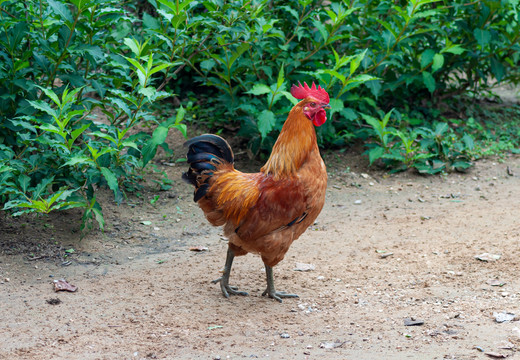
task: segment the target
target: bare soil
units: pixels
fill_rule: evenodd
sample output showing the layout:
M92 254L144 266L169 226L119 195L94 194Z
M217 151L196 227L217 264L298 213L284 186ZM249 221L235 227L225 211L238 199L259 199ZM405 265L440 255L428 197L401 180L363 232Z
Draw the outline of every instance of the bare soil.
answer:
M292 246L284 260L275 269L276 288L299 294L300 299L285 299L282 304L260 295L266 286L261 258L252 255L236 258L230 280L250 296L223 298L218 285L211 284L223 266L227 246L219 228L210 227L193 201L191 188L179 180L185 165L158 165L174 182L172 190L158 191L158 184L152 182L124 204L116 207L109 192L104 193L102 204L107 222L106 232L93 231L80 241L79 230L80 212L72 211L48 216L11 219L0 213L0 359L391 359L486 359L491 355L519 358L520 336L520 283L519 274L520 242L520 157L480 161L468 173L426 177L410 172L394 175L368 168L360 156L328 153L329 184L325 208L315 224ZM53 280L63 278L79 288L75 293L54 292ZM505 311L517 315L512 321L497 323L493 314ZM499 260L484 262L474 257L484 253L500 255ZM314 271L296 271L297 263L314 264ZM236 168L251 170L259 165L242 162ZM416 326L404 326L407 318L424 321ZM189 249L200 246L208 249L196 252ZM154 204L149 203L157 194L160 199Z

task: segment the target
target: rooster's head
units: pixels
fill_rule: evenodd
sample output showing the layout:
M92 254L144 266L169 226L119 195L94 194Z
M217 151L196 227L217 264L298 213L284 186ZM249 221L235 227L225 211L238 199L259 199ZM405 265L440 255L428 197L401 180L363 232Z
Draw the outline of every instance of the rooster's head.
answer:
M303 100L298 104L303 108L303 112L308 119L312 121L315 126L320 126L324 124L327 119L326 116L325 108L330 108L329 103L329 94L320 86L316 87L313 81L311 88L304 81L304 85L298 82L298 86L292 84L291 93L296 99Z

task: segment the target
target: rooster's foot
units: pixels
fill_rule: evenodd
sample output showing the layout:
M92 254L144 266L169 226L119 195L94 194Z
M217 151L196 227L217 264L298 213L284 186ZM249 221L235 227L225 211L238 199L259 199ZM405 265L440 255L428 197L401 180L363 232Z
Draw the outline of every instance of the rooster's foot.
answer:
M268 295L269 297L278 301L281 303L282 302L282 298L298 298L299 296L295 294L290 294L283 291L277 291L275 290L272 267L265 265L266 270L267 286L266 290L262 294L263 296Z
M266 289L262 294L262 296L269 295L267 296L278 301L281 303L282 302L282 298L298 298L300 297L296 294L290 294L283 291L277 291L269 292L269 289Z
M229 285L227 281L228 279L224 276L212 281L213 284L220 283L221 290L224 296L224 297L229 298L230 293L231 294L233 295L248 296L248 293L243 291L238 291L238 287Z

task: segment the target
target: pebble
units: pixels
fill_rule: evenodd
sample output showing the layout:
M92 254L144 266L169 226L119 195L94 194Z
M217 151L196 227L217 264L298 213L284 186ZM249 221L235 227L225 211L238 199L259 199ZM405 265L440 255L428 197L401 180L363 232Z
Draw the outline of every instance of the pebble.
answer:
M354 203L354 205L358 205L362 204L362 200L355 200Z

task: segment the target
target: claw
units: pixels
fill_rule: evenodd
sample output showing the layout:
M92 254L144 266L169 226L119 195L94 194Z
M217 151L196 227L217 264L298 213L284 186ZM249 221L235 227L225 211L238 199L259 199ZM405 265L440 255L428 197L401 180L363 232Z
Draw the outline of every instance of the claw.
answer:
M271 267L266 265L265 264L267 281L267 286L266 290L262 293L262 296L268 295L268 297L269 297L276 300L281 303L283 298L296 298L300 297L296 294L293 294L287 293L284 291L276 291L274 285L273 272Z
M230 294L233 295L247 296L250 295L246 292L242 291L238 291L238 287L230 285L227 283L228 279L225 279L224 276L221 277L212 281L213 284L220 283L221 290L223 294L228 299Z
M269 297L276 300L281 303L283 302L282 299L283 298L298 298L300 297L296 294L291 294L287 293L284 291L275 291L270 293L268 289L266 289L262 294L262 296L268 295L268 297Z
M225 298L229 298L229 294L234 295L247 296L248 294L247 292L239 291L237 286L233 286L229 285L229 278L231 270L233 260L234 256L233 252L229 249L228 249L225 266L223 271L223 275L219 278L212 281L213 284L220 283L221 290Z

